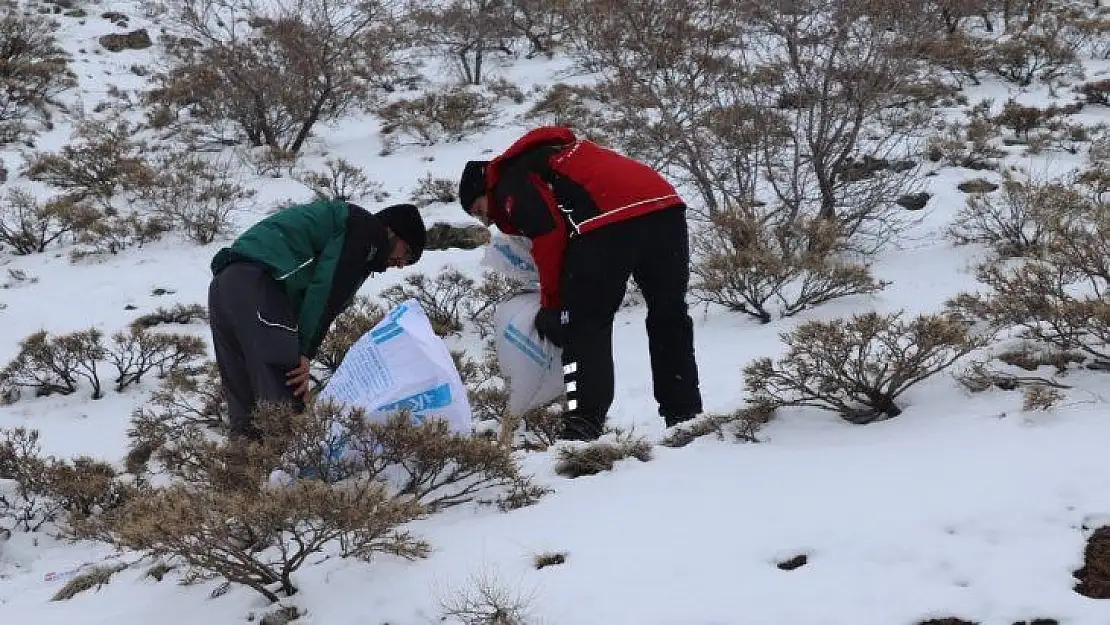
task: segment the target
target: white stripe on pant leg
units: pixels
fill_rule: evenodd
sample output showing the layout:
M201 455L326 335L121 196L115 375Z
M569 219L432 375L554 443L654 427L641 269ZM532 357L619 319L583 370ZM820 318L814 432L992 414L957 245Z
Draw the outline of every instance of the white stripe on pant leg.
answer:
M576 381L571 380L566 382L566 393L573 393L576 389Z
M571 362L563 366L563 371L564 375L570 375L576 373L577 367L577 362Z
M575 399L570 399L567 403L567 407L568 411L574 411L577 407L577 400Z

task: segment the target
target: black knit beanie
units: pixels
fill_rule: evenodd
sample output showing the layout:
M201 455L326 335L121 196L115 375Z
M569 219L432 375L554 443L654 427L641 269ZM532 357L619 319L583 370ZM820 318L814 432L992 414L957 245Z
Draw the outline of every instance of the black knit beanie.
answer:
M464 166L459 186L459 200L464 210L469 214L472 203L486 192L486 172L489 161L470 161Z
M385 208L375 213L376 217L398 237L404 241L411 248L413 264L421 257L426 241L426 228L422 218L416 206L409 204L397 204Z

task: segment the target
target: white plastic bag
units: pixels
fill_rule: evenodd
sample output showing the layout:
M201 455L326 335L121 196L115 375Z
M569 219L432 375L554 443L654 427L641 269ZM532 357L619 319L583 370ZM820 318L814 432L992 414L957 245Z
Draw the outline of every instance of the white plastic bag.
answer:
M527 290L539 290L539 274L531 253L531 240L526 237L498 234L491 238L491 242L486 247L480 265L508 277L523 281Z
M318 401L329 401L366 410L368 421L383 422L399 410L408 409L417 423L433 417L446 420L454 432L470 433L472 416L466 390L446 344L433 331L427 316L415 299L409 299L395 307L374 327L351 346L338 369L318 397Z
M494 314L494 326L497 332L495 341L496 351L502 373L506 380L509 390L509 412L514 415L520 415L528 410L540 407L559 397L564 391L563 374L560 349L549 342L541 339L534 327L534 318L540 307L540 297L538 293L528 292L516 296L501 303Z

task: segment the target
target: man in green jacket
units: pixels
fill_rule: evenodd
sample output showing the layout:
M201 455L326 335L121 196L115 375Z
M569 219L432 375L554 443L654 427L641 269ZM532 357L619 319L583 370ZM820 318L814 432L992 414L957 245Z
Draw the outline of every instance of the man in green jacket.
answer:
M349 202L324 200L285 208L253 225L228 246L218 251L210 264L213 276L209 291L209 317L216 359L229 407L230 428L233 436L257 439L260 433L251 423L251 412L259 401L290 402L300 411L309 385L309 365L336 316L348 307L369 274L414 264L422 254L426 235L425 225L416 207L408 204L393 205L373 214Z

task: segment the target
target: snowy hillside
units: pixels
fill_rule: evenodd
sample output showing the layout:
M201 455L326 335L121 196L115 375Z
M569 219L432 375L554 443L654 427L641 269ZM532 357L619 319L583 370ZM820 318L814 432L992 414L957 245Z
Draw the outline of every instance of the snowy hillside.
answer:
M187 65L173 0L0 4L0 92L24 15L47 17L73 72L73 85L60 85L43 111L0 107L0 131L12 120L27 124L11 141L0 137L0 370L0 581L0 624L188 624L253 622L288 606L305 625L526 625L729 625L1110 624L1110 536L1087 543L1110 519L1110 377L1110 7L1088 2L918 2L914 15L945 14L931 25L938 44L899 62L860 56L876 76L856 79L877 94L851 153L858 168L838 170L837 208L866 211L861 227L886 244L870 255L849 244L826 256L870 272L874 284L783 316L779 298L765 297L768 322L714 271L696 268L690 300L708 426L689 442L665 430L653 398L642 303L630 296L614 327L617 392L604 442L638 448L609 469L571 478L573 445L529 438L512 455L545 495L509 511L469 501L401 525L430 547L425 557L344 558L332 540L291 575L298 591L275 604L247 585L192 576L185 562L102 541L66 539L67 514L18 516L58 494L28 486L14 428L38 431L41 456L63 461L85 456L111 464L120 483L132 484L134 414L165 409L155 396L168 388L156 369L132 384L120 384L109 356L94 364L103 397L77 369L71 387L37 395L57 371L32 380L26 338L42 330L51 338L95 327L106 346L142 316L206 303L212 254L271 210L314 197L305 175L345 161L370 179L351 199L370 210L410 200L428 176L455 184L466 161L498 154L529 127L564 121L634 152L663 144L705 146L707 163L743 172L701 187L682 153L663 164L700 218L750 192L759 216L788 203L790 183L812 185L796 202L805 211L822 204L814 175L789 175L738 148L754 130L776 122L812 144L777 143L774 158L805 160L820 141L804 113L850 107L857 93L806 93L824 60L772 84L800 100L776 108L766 84L649 74L619 84L614 50L638 46L674 63L710 57L733 22L701 24L734 3L710 0L672 6L665 2L507 2L557 33L553 56L529 55L528 37L505 35L513 54L488 46L480 85L460 88L483 99L469 114L483 124L434 125L423 137L412 112L388 107L431 92L446 100L461 80L447 39L497 2L462 0L439 48L419 14L404 24L410 38L390 51L403 61L349 88L373 96L315 124L295 159L283 160L244 139L244 128L202 120L204 63L170 89L158 75ZM880 368L914 351L904 344L924 314L918 345L935 341L918 382L911 371L891 410L851 413L867 392L829 391L818 379L803 380L826 397L824 408L800 395L798 364L816 353L838 384L895 374ZM381 292L419 273L433 278L454 267L481 284L483 248L428 249L417 265L370 278L360 294L388 307ZM681 123L621 93L620 85L682 101L673 90L714 88L748 102ZM72 155L110 135L119 171L77 172L42 155ZM118 220L109 236L75 216L83 209L108 218L165 212L169 231L147 239ZM178 172L185 186L149 188L128 173L145 162L156 173L192 156L216 165ZM699 219L697 253L729 258L727 222ZM427 225L476 226L451 196L421 206ZM33 213L61 234L38 249L18 249L16 225ZM212 358L203 315L151 329L205 340L194 366ZM446 343L480 363L484 341L469 318ZM227 228L208 237L195 213L169 213L170 207L226 211ZM881 328L864 341L866 313L902 313L903 333ZM799 301L798 284L835 264L803 265L781 290L782 302ZM177 189L208 190L232 184L227 203L183 202ZM801 244L791 252L765 235L751 248L816 263ZM101 135L80 135L80 114L125 125ZM736 75L755 76L755 62L772 56L770 44L739 66ZM886 98L929 86L936 94L893 105ZM74 579L92 579L85 590L61 601L55 595ZM602 81L611 90L587 97L573 90ZM777 265L767 260L728 277L751 276ZM146 475L144 487L160 488L167 475ZM793 28L823 28L790 13ZM686 43L686 57L654 42ZM975 271L1002 254L996 274ZM116 51L111 38L141 30ZM928 199L919 211L901 205L912 198ZM344 4L302 2L342 13ZM743 171L764 178L746 188ZM632 125L651 118L655 134ZM761 402L778 404L763 420ZM290 53L273 47L258 58Z

